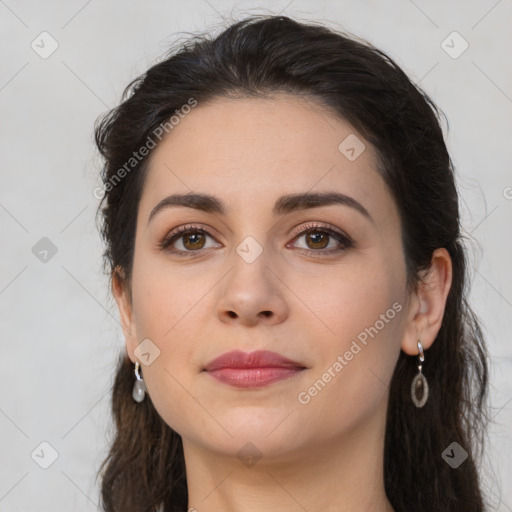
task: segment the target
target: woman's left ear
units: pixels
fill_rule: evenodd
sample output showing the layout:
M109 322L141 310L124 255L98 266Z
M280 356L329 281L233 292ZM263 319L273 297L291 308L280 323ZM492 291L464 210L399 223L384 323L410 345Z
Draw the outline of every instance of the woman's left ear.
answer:
M417 291L411 295L409 304L407 324L401 346L402 350L409 355L418 355L418 350L417 342L420 341L425 350L431 347L434 342L441 327L447 298L452 282L452 264L450 255L445 248L440 248L433 251L430 268L421 273Z

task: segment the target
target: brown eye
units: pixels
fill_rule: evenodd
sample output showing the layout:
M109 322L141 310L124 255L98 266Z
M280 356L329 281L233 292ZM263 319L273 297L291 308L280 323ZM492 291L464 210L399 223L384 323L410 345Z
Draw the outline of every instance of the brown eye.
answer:
M296 248L312 256L328 255L341 252L353 246L354 244L353 240L343 233L328 227L312 225L307 227L296 235L294 239L295 244L300 239L304 238L305 246ZM158 245L161 250L180 256L199 256L203 250L220 245L221 244L215 244L209 247L205 246L208 238L214 240L208 231L194 226L183 226L168 234Z
M207 238L214 239L207 231L195 227L183 226L167 235L158 245L160 249L177 255L189 256L193 256L197 253L205 248Z
M304 251L308 254L314 256L327 255L341 252L355 245L352 239L346 235L333 229L322 226L308 226L294 238L294 243L304 238L304 243L302 247L299 246L298 249Z
M327 247L329 240L329 236L326 232L314 231L306 234L306 240L310 241L309 247L313 249L324 249Z
M205 243L204 238L204 234L199 232L193 232L182 235L183 243L184 247L190 250L195 250L202 249Z

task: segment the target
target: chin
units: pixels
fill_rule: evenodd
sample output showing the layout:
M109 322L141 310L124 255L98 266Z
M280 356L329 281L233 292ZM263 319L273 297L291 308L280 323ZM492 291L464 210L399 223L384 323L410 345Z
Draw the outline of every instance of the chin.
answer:
M290 462L295 458L299 459L301 454L303 454L303 450L298 439L293 437L286 431L283 436L276 433L268 435L268 428L263 431L252 428L245 430L241 429L233 433L233 438L226 435L213 438L204 438L195 440L205 449L230 458L235 457L249 467L261 459L265 462Z
M182 426L180 434L184 438L188 438L195 444L216 452L231 456L236 455L241 457L246 451L264 454L268 457L273 456L280 457L299 448L305 436L304 425L299 425L297 413L291 413L292 408L277 411L268 408L238 407L220 414L213 410L208 410L216 421L212 420L207 424Z

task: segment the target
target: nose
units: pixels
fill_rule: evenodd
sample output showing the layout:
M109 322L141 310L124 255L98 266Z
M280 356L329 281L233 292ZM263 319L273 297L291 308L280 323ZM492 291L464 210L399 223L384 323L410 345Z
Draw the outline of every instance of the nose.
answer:
M236 253L234 253L232 269L228 274L221 289L221 295L218 302L218 314L221 320L226 323L236 323L246 326L254 326L262 323L268 325L282 323L288 315L288 305L283 294L286 288L277 266L272 264L264 251L255 261L248 263Z

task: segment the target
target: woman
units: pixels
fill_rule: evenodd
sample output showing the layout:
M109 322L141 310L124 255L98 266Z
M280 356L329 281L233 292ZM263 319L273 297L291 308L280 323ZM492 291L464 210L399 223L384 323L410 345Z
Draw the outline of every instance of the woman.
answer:
M482 445L488 375L486 353L479 324L466 301L466 268L452 164L444 142L437 108L391 59L370 44L314 24L300 23L283 16L253 16L230 26L218 36L192 38L128 86L121 104L102 119L96 129L96 142L104 159L101 231L106 244L105 261L126 337L126 352L121 355L113 389L114 441L101 469L103 506L106 511L396 511L483 511L484 503L477 467Z

